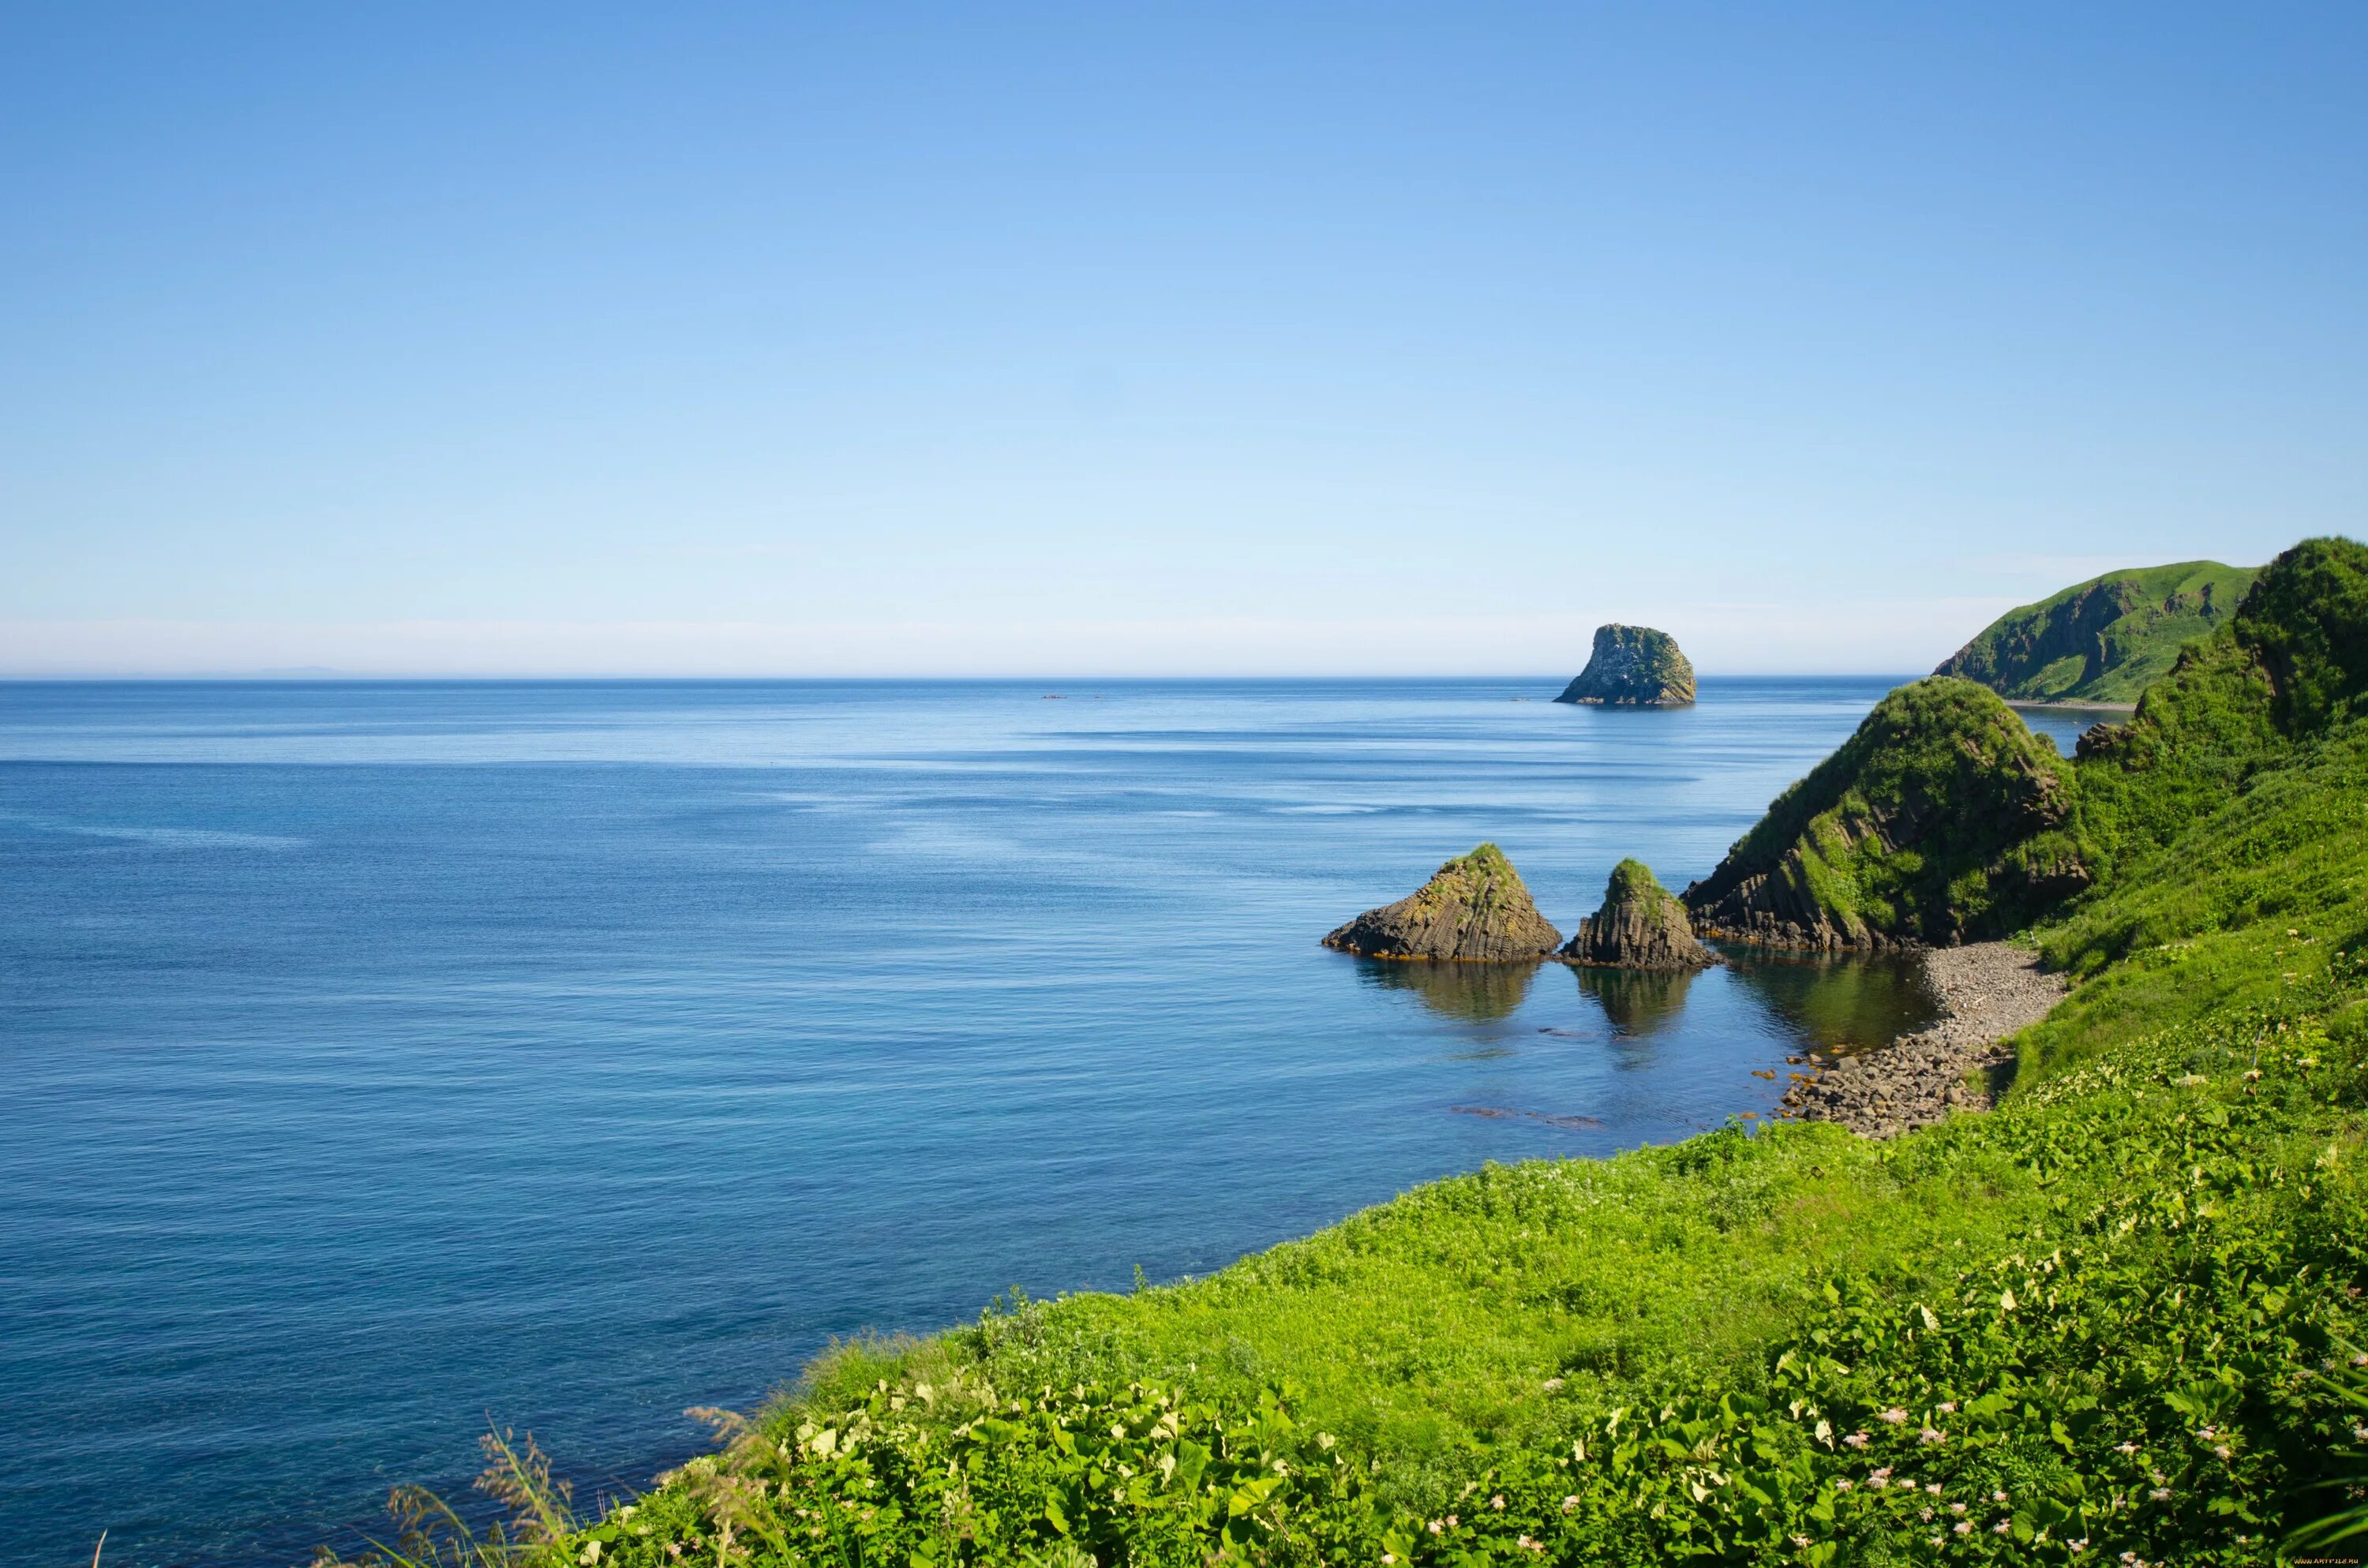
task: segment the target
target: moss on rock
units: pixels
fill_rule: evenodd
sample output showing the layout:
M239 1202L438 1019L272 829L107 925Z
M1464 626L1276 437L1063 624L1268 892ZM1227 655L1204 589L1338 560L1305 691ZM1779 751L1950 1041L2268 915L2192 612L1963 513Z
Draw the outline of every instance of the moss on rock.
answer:
M1469 854L1446 862L1416 894L1361 915L1326 936L1324 945L1370 957L1475 961L1515 961L1546 957L1562 942L1561 934L1540 915L1520 875L1496 844L1484 842Z

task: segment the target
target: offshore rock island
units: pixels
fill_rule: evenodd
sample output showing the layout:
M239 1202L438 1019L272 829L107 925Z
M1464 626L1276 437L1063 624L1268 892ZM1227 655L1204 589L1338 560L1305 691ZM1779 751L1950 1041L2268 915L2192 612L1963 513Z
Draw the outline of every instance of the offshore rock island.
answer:
M1511 963L1548 957L1562 942L1561 934L1541 915L1516 869L1494 843L1483 843L1468 855L1447 861L1417 893L1358 916L1325 937L1323 945L1368 957Z
M1709 967L1719 960L1695 938L1683 903L1659 884L1647 866L1631 858L1619 862L1610 877L1603 903L1596 914L1582 919L1577 933L1558 955L1570 962L1597 967L1655 970L1679 970Z
M1669 635L1657 630L1613 623L1597 629L1588 664L1555 700L1561 703L1608 706L1656 707L1687 706L1696 701L1694 668Z

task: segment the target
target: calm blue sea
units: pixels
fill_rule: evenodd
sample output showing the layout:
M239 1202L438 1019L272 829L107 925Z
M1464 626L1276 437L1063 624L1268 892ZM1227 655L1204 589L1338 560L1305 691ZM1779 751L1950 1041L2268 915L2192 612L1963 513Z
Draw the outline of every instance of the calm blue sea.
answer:
M534 1432L586 1489L637 1484L700 1443L685 1405L753 1403L834 1334L951 1324L1011 1283L1041 1295L1200 1273L1482 1160L1608 1153L1770 1108L1786 1051L1876 1038L1924 1005L1896 971L1760 962L1656 988L1571 971L1412 971L1323 950L1317 937L1486 837L1501 843L1566 932L1629 852L1680 887L1855 724L1890 680L1707 680L1692 710L1619 713L1552 705L1558 678L1373 683L13 684L0 699L0 1562L83 1562L105 1528L108 1565L292 1563L376 1524L393 1482L465 1486L486 1416Z

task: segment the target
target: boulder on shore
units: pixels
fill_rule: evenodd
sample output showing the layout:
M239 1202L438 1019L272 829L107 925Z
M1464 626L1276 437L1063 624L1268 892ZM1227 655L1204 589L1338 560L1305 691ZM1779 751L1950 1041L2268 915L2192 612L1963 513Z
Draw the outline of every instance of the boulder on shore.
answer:
M1603 904L1595 915L1582 919L1577 933L1559 956L1579 964L1611 968L1660 970L1704 968L1718 962L1716 956L1695 938L1683 903L1660 885L1645 864L1630 858L1620 862L1611 874Z
M1550 956L1562 941L1561 934L1539 914L1530 893L1510 862L1493 843L1483 843L1468 855L1447 861L1419 891L1406 898L1361 915L1324 937L1326 946L1370 957L1504 962L1536 960Z
M1589 663L1555 700L1574 704L1663 707L1690 705L1697 699L1693 667L1669 635L1655 629L1614 624L1602 625L1596 631Z

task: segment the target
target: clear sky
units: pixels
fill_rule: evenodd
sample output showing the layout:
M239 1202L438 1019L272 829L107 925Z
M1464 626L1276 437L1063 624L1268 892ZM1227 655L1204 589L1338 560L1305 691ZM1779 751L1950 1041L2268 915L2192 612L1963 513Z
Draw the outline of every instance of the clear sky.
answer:
M2112 566L2202 557L2252 563L2309 532L2368 532L2368 5L1989 5L370 6L11 4L0 34L0 671L778 674L1569 673L1605 619L1665 626L1712 672L1928 668L1999 609Z

